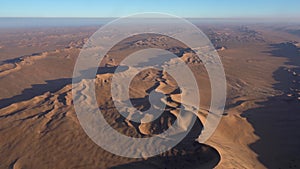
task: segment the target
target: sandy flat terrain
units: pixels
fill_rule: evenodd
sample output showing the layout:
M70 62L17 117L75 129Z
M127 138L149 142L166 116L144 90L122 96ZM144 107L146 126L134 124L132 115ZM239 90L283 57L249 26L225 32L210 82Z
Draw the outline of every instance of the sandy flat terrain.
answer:
M10 168L14 169L29 168L99 168L104 169L111 168L149 168L153 169L176 168L300 168L300 136L297 130L300 126L300 52L299 48L300 36L292 31L298 27L284 28L278 25L254 25L226 24L224 25L199 25L208 36L217 49L223 63L227 80L227 101L225 111L219 126L213 135L204 145L195 141L201 132L202 124L210 104L211 91L207 73L201 62L195 59L194 54L183 45L173 40L158 36L145 35L132 37L121 42L111 49L103 63L99 63L100 69L96 77L96 84L97 102L107 121L111 126L122 134L137 137L149 137L162 132L168 128L178 116L178 108L180 104L180 91L176 82L171 76L164 72L153 69L142 71L131 81L129 94L132 103L138 109L143 110L150 106L148 99L150 91L154 89L164 92L167 96L167 108L160 118L151 123L140 124L127 120L117 112L111 100L110 86L113 72L123 58L131 53L152 46L154 41L160 48L168 50L174 53L187 63L190 68L197 73L196 80L202 85L199 89L201 97L200 108L197 120L190 133L183 141L171 150L160 155L146 159L134 159L117 156L104 150L94 143L84 132L80 125L75 112L72 100L72 75L75 62L82 46L87 39L98 28L94 27L68 28L42 28L31 30L22 29L10 30L1 30L0 55L0 153L0 168Z

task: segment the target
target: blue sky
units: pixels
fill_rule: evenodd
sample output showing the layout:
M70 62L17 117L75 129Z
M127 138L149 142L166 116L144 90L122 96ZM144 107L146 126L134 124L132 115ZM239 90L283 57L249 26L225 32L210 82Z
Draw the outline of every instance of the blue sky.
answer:
M145 12L160 12L167 13L183 17L217 18L242 18L246 17L255 18L267 18L271 17L276 18L298 18L300 15L300 0L208 0L204 1L198 0L130 0L127 1L123 0L106 0L104 1L96 0L19 0L0 0L0 17L116 17L125 16L136 13Z

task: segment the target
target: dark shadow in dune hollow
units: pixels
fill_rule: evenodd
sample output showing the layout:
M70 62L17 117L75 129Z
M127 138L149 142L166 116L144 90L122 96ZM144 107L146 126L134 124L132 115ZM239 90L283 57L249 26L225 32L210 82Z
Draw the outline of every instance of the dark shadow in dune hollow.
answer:
M201 122L198 118L194 125L189 133L180 143L167 152L171 152L172 155L160 155L153 157L137 162L115 166L108 169L169 169L211 169L215 167L220 162L221 157L217 150L210 146L203 144L198 143L195 139L199 136L203 127ZM186 153L179 153L184 152Z
M267 52L273 55L270 57L284 57L289 60L285 64L285 66L295 66L289 70L283 66L278 68L273 74L273 78L278 82L272 86L275 89L282 92L282 95L270 97L265 101L256 103L261 107L248 110L243 112L242 116L247 118L247 119L255 129L255 133L259 138L259 140L249 146L258 156L259 161L268 168L279 168L283 169L288 168L299 168L300 160L300 134L299 130L300 126L300 100L296 100L300 95L300 51L293 43L287 42L288 43L270 44L271 50ZM299 75L293 75L293 72L297 72ZM292 94L292 96L287 96L288 94Z

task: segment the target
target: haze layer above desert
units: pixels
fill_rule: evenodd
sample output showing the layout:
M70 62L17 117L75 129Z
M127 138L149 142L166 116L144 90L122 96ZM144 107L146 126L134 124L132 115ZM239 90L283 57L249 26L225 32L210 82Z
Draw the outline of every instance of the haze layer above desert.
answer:
M217 129L209 139L203 145L195 141L201 133L203 119L207 116L211 97L211 86L203 63L195 57L195 53L182 43L168 37L148 34L134 36L123 40L113 47L106 55L105 59L101 62L95 80L95 90L99 107L108 123L116 130L122 134L139 138L150 137L166 130L178 116L181 93L177 83L168 73L153 69L144 70L137 75L130 84L129 94L132 104L139 110L149 109L149 93L153 90L160 91L166 94L166 109L160 117L151 123L139 124L126 119L117 112L112 101L110 87L112 77L116 68L125 57L134 52L145 48L154 47L164 49L173 53L183 60L195 74L198 83L201 100L196 122L188 136L172 149L155 157L140 159L121 157L106 151L93 142L82 129L75 112L72 99L72 78L74 66L81 49L89 37L101 27L93 24L55 26L17 27L11 28L2 26L0 30L0 168L7 169L52 168L124 169L147 168L152 169L215 168L219 169L238 168L279 168L283 169L300 167L300 102L300 24L296 23L285 24L273 22L264 22L221 21L199 22L195 23L208 37L216 49L224 66L227 83L227 98L225 110Z

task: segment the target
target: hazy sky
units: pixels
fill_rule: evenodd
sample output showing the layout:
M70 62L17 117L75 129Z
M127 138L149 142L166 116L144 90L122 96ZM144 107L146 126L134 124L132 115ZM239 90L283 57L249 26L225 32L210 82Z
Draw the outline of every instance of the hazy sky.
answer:
M222 18L233 17L237 18L244 17L276 17L283 18L287 17L298 18L300 15L300 0L208 0L204 1L198 0L129 0L107 0L103 1L99 0L22 0L0 0L0 17L114 17L125 16L136 13L145 12L160 12L167 13L183 17L217 18Z

